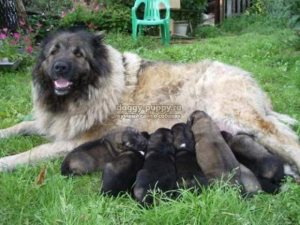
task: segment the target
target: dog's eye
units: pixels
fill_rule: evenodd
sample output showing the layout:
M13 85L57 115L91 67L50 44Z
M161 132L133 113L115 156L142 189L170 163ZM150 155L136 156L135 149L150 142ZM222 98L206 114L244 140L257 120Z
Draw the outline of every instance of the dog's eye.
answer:
M58 50L57 49L53 49L50 53L50 55L55 55L56 54Z
M75 56L79 58L82 57L83 57L83 53L78 49L75 49L73 53L74 53Z
M60 47L57 43L50 52L51 55L55 55L58 51Z
M76 55L74 56L78 57L78 58L83 56L82 53L78 52L74 54Z

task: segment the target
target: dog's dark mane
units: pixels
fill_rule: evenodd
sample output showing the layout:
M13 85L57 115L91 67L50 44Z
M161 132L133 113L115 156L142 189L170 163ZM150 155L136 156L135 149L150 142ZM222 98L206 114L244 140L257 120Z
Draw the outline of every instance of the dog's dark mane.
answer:
M108 59L108 51L106 47L103 43L103 35L97 35L87 32L86 30L74 28L69 29L62 29L48 35L41 45L41 51L37 59L37 62L33 70L32 76L33 80L33 84L37 91L37 96L38 100L48 111L53 112L62 112L67 109L68 103L72 102L75 103L79 100L87 100L88 96L88 86L92 86L98 89L101 84L101 77L109 76L111 73L111 67L110 63ZM94 57L88 59L91 69L90 73L86 74L79 74L80 79L74 82L74 87L71 93L67 95L63 96L57 96L54 92L53 82L47 74L43 70L41 66L45 59L46 61L46 56L44 51L47 44L54 40L58 36L64 33L71 33L75 34L80 39L85 41L87 46L88 44L92 50L92 56Z

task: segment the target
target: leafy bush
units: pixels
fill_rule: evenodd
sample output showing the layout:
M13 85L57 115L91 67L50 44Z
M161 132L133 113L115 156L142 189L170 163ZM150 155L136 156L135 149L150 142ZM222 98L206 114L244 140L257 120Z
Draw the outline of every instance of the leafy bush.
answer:
M201 23L202 18L202 14L206 8L207 4L207 0L181 0L181 9L172 13L172 18L175 20L187 20L191 22L193 28L195 29L197 25Z
M56 16L44 15L43 14L39 15L38 14L36 15L32 15L28 17L28 21L31 28L34 32L32 35L36 43L37 42L38 42L44 38L49 32L58 28L60 21L60 17Z
M64 11L72 8L73 6L73 0L50 0L52 1L46 0L36 0L34 1L24 2L27 10L42 14L53 15L60 15L62 11Z
M130 8L120 4L114 4L109 7L105 8L101 8L98 10L93 10L85 7L79 6L73 11L64 16L60 23L60 26L65 27L74 26L79 25L88 27L92 29L97 29L109 31L120 32L129 32L131 25Z
M30 36L29 35L17 32L10 34L6 28L0 30L0 60L2 61L6 61L13 62L19 60L20 60L22 64L26 65L30 65L32 62L32 57L31 55L33 51L33 49Z
M290 6L290 17L288 21L288 26L295 30L297 35L298 35L298 40L297 38L294 42L294 45L297 50L300 50L300 0L286 0L289 2Z
M294 1L288 0L291 1L290 6L290 12L291 16L289 20L289 26L295 28L300 36L300 0L292 0Z
M248 13L251 14L258 14L263 15L272 19L275 24L279 24L280 23L284 25L284 26L288 25L291 28L295 30L297 35L299 36L298 40L295 40L295 45L297 49L300 49L300 0L254 0L251 7L248 9Z

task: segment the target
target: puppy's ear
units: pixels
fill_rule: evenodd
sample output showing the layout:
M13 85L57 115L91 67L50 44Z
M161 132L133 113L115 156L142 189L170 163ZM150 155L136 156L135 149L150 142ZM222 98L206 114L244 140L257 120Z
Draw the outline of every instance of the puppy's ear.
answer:
M226 142L227 143L229 143L232 139L233 135L230 133L226 131L221 131L221 134L224 139Z
M141 131L142 136L148 140L149 140L150 136L150 135L147 131L143 131L142 133Z
M191 128L193 124L194 120L193 121L194 117L191 116L193 115L189 116L186 123L189 128Z
M205 111L195 110L189 117L187 121L187 125L191 127L194 123L196 119L197 120L204 117L204 118L206 117L210 118L210 117Z

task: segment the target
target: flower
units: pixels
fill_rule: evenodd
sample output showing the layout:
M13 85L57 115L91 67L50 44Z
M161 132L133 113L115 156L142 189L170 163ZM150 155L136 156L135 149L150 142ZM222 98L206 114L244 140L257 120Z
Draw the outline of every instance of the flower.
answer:
M34 48L30 45L26 48L26 52L30 54L32 53L33 49Z
M31 42L30 37L27 35L26 34L23 38L24 42L28 44L32 43Z
M67 13L65 11L61 11L61 16L62 18L66 16Z
M20 33L16 32L12 34L14 35L13 36L16 41L19 41L20 37Z
M97 4L94 9L94 12L98 12L100 8L99 4Z
M3 40L7 38L7 35L4 33L0 33L0 40Z
M26 25L26 23L22 18L21 20L20 18L19 23L21 27Z

